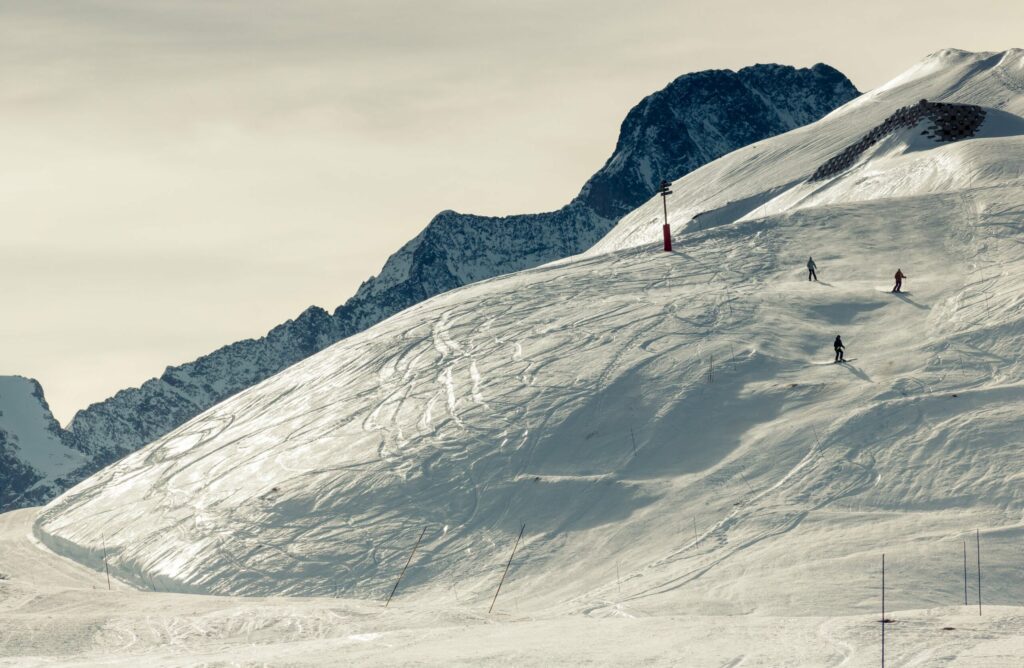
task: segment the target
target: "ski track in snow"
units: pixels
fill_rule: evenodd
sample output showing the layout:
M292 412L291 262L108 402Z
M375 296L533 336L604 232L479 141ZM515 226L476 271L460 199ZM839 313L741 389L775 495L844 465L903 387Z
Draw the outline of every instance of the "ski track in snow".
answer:
M677 665L683 656L689 665L732 666L790 663L827 666L872 665L877 661L878 615L830 617L710 616L694 615L646 616L619 602L606 618L505 613L489 617L480 610L453 605L399 603L386 609L379 602L327 597L231 597L142 592L114 580L108 592L103 574L60 557L29 538L36 509L0 514L0 666L97 665L117 666L246 665L325 665L343 663L396 666L432 664L467 665L514 662L528 667L579 663ZM1024 645L1019 629L1024 628L1024 615L1019 608L990 606L981 619L973 608L956 607L892 612L896 622L887 627L887 652L893 665L958 665L1015 666Z
M1024 382L1019 354L1024 328L1024 130L932 146L907 133L880 143L846 172L822 184L802 181L819 165L901 106L939 93L955 101L1001 106L1009 128L1024 111L1024 96L1005 101L1007 64L950 51L932 57L926 76L909 74L809 126L724 157L676 182L669 216L677 232L675 253L661 253L651 221L661 209L656 199L626 217L592 252L440 295L336 345L227 401L78 486L43 510L34 530L53 549L97 568L105 538L114 575L138 588L177 592L309 597L309 611L266 632L341 643L338 619L318 616L332 592L344 596L346 657L381 662L386 654L352 653L361 644L430 647L468 638L513 652L458 655L467 663L507 660L540 663L559 637L579 636L565 647L610 649L615 640L677 628L719 637L695 643L707 665L775 665L781 656L803 665L862 665L874 660L877 559L884 550L892 563L892 605L902 612L892 656L901 665L966 662L1003 665L1019 651L1024 578L1015 568L1024 531L1020 460ZM982 530L994 615L990 625L967 619L958 607L958 549L973 528ZM507 650L513 631L481 621L521 524L527 525L492 618L540 631L526 655ZM122 620L102 633L116 652L152 651L154 633ZM424 527L424 539L402 583L394 620L364 607L386 597ZM216 628L227 637L264 631L253 603L238 601L248 622ZM651 662L679 659L678 630L652 645ZM696 213L735 208L758 207L712 225L690 225ZM877 291L898 266L908 274L908 295ZM837 332L848 345L849 364L826 364ZM819 263L819 282L808 282L803 267L809 254ZM948 621L971 632L943 635L934 626Z

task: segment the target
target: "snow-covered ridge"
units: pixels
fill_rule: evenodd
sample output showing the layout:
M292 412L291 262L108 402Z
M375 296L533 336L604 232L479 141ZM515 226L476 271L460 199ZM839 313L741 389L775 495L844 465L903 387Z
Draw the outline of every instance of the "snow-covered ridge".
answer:
M1024 394L1024 247L1020 243L1024 205L1024 135L1007 132L943 144L915 144L909 132L892 134L837 177L810 185L805 179L820 164L899 108L950 91L1012 125L1024 109L1024 98L982 63L1006 60L981 53L850 104L815 124L732 153L676 181L669 214L679 233L676 253L661 253L651 203L625 217L596 251L438 295L337 344L216 406L173 432L94 476L49 505L35 527L39 537L61 552L97 565L103 531L117 576L157 589L242 594L331 594L383 599L424 527L423 542L403 584L403 599L417 604L449 597L475 609L493 594L494 578L523 522L528 532L506 586L522 609L603 616L688 612L699 614L845 615L875 610L877 556L884 549L896 571L892 607L928 607L960 601L959 554L964 534L978 526L991 569L989 603L1013 604L1024 597L1024 577L1017 566L1024 523L1021 398ZM833 365L830 343L841 332L851 363ZM909 275L907 295L888 293L896 266ZM803 267L812 254L822 282L809 282ZM719 218L695 217L704 210L729 211Z
M719 70L686 74L640 102L625 118L613 155L567 206L553 212L502 217L484 217L447 211L439 213L423 231L390 258L379 275L362 284L357 294L331 314L314 306L260 338L236 342L189 363L167 368L162 375L78 412L68 427L65 440L88 457L82 466L54 486L57 491L163 435L209 407L338 341L432 296L463 285L579 253L597 242L623 215L645 200L661 178L676 178L736 148L778 134L817 119L859 94L846 77L832 68L820 64L806 70L778 65L758 65L737 71Z
M779 137L740 149L695 171L695 178L674 181L674 206L668 221L677 232L700 228L699 216L712 214L718 224L740 220L745 214L762 215L765 202L802 183L822 164L862 137L899 109L926 99L930 101L983 106L998 120L989 127L1000 128L993 136L1016 133L1017 117L1024 115L1024 80L1020 76L1024 63L1024 49L1014 49L998 53L976 53L947 49L931 55L888 83L855 99L819 120ZM623 218L613 231L587 252L594 255L659 241L661 228L650 223L661 215L660 198L652 198ZM729 217L714 216L714 212L729 207ZM992 114L993 110L1007 112L1010 116ZM749 204L745 210L736 205L742 202Z

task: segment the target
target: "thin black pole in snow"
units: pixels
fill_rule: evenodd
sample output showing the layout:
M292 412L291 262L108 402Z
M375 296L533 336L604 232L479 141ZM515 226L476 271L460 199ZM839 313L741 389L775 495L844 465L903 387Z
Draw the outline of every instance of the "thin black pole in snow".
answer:
M386 602L385 607L388 607L390 601L396 592L400 582L403 577L406 570L410 564L413 557L425 533L426 527L424 527L405 565L402 570L396 583Z
M634 432L632 426L630 428L630 432L632 443L634 455L634 457L637 456L637 449L636 445Z
M753 490L748 481L742 472L740 470L739 474L748 488L749 491L753 492Z
M519 535L517 538L500 581L488 612L489 615L493 609L495 603L505 578L506 577L511 563L517 548L518 544L524 533L526 524L524 522Z
M817 428L812 426L813 432L815 436L816 443L819 450L821 449L821 443L820 438L816 429Z
M108 586L108 590L111 590L111 586L109 574L109 570L107 560L107 553L105 545L105 536L101 535L101 539L103 548L103 556L104 568L107 582Z
M693 519L693 525L695 540L695 544L699 545L699 539L697 529L696 521L695 516L691 519Z
M885 556L883 552L882 559L882 580L881 597L882 603L881 628L881 666L884 668L885 662L885 626L886 622L885 615Z
M980 530L976 529L977 551L978 586L978 597L979 617L982 613L982 601L981 578L980 553Z
M966 539L963 542L963 559L964 581L964 601L965 607L968 603L968 596L967 573L967 562L966 543Z

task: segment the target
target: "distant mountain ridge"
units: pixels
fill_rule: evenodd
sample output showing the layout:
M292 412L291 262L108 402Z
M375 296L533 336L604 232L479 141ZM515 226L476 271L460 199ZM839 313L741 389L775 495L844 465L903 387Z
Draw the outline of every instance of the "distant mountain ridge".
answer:
M423 231L388 259L379 275L363 283L355 295L332 313L315 306L271 330L264 338L239 341L183 365L167 368L162 375L78 412L61 436L65 444L85 455L86 462L73 471L50 480L43 496L50 498L102 468L168 432L212 406L340 340L361 331L427 298L480 280L528 268L582 252L600 240L621 217L649 199L661 178L674 180L733 150L813 122L860 94L844 74L822 63L806 69L771 64L751 66L740 70L709 70L680 76L663 89L644 98L625 116L613 154L570 203L553 212L494 217L444 211L436 215ZM0 510L30 505L47 499L12 496ZM15 485L0 475L0 485Z
M52 498L61 485L55 481L87 464L85 456L68 444L68 432L64 431L53 416L45 399L41 385L34 379L17 376L0 376L0 510L42 504Z

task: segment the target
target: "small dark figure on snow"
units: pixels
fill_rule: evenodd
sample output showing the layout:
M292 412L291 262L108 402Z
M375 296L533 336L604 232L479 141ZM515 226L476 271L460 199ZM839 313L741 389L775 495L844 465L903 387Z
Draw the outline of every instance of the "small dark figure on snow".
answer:
M811 280L818 281L816 273L817 268L815 263L812 257L809 257L807 264L807 268L809 272L808 280L811 281Z
M839 335L837 335L835 341L834 340L835 358L834 363L844 362L844 353L845 347Z
M902 273L901 269L898 269L895 275L895 285L891 292L896 293L900 293L903 279L908 278Z

